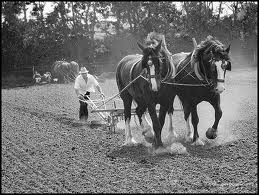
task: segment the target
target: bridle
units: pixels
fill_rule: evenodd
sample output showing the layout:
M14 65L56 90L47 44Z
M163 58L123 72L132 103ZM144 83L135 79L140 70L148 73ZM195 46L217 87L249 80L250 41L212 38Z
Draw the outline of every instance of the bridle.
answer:
M149 70L152 66L155 66L152 59L158 59L158 61L160 70L159 74L160 72L160 78L161 76L162 70L162 66L161 66L163 62L161 61L166 58L164 56L152 55L154 56L149 55L148 58L147 65L149 66ZM155 74L149 74L149 78L156 78Z
M175 80L175 79L180 72L184 70L188 73L187 74L177 82L176 81L172 82L173 81L167 81L163 80L162 83L168 84L171 85L188 86L201 86L210 88L214 86L213 82L210 78L209 80L208 78L205 67L203 63L203 58L201 58L200 61L200 68L203 69L205 83L198 84L194 84L180 83L180 81L189 75L193 77L193 79L195 79L197 78L193 76L190 74L194 71L188 72L184 69L192 62L187 62L185 66L172 78L171 79ZM224 78L225 76L226 70L231 70L230 60L219 59L223 62L221 65L221 67L224 71ZM214 64L217 60L218 61L220 60L216 58L215 57L212 52L211 50L211 57L209 61L210 65L210 66L214 66ZM226 81L223 79L218 79L217 77L216 82L220 82L224 83ZM177 67L179 67L179 65L184 61L180 61ZM228 62L227 64L224 62Z
M225 78L226 70L230 70L231 68L230 61L228 60L223 59L219 59L215 58L215 57L212 51L210 51L211 55L211 59L209 61L210 65L213 66L214 66L216 61L222 61L221 66L221 67L224 71L224 78ZM225 79L220 79L216 78L218 79L215 81L220 82L224 83L225 81Z

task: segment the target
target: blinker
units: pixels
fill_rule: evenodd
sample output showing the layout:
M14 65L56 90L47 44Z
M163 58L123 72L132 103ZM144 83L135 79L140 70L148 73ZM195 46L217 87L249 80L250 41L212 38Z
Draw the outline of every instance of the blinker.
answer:
M231 63L232 62L228 61L225 63L226 62L222 63L221 68L222 66L222 69L231 71Z
M227 62L226 70L232 71L231 70L231 63L232 62L228 61Z

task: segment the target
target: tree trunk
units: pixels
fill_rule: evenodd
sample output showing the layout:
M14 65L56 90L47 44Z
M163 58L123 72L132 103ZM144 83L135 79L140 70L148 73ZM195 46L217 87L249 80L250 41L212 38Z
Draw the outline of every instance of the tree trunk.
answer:
M45 4L44 2L42 5L40 1L39 4L38 3L40 10L40 17L43 22L44 15L43 17L43 12Z
M96 18L97 20L96 13L96 2L93 2L93 18L91 22L91 33L90 31L91 37L91 53L90 57L91 56L90 58L92 58L91 61L95 60L94 59L94 36L95 32Z
M204 13L203 13L202 12L202 6L203 4L201 0L199 3L199 26L202 22L202 18L203 14L204 14L205 14L205 18L206 16L206 5L204 2L204 8L205 6L204 11Z
M186 14L185 18L186 16L185 24L185 28L189 29L188 28L189 24L188 25L189 21L188 23L189 17L189 11L188 6L188 2L185 2L184 0L183 5L183 6L185 10Z
M220 2L218 13L217 19L217 23L219 23L220 17L222 6L222 2Z
M133 26L134 34L137 30L137 22L138 24L137 19L138 16L137 15L137 10L134 8L132 8L131 10L133 21L134 26L133 24Z
M87 35L89 35L90 29L89 28L88 21L88 17L90 5L88 1L87 4L87 8L85 12L85 29L87 33Z
M236 5L234 1L233 5L234 3L233 8L234 6L233 15L233 27L235 27L237 18L237 17L238 3L240 2L236 2Z
M74 6L74 2L71 2L71 6L72 18L72 25L74 30L75 30L75 26L76 24L75 19Z
M94 29L96 24L96 2L94 2L93 5L93 18L91 22L91 40L94 41L94 37L95 31Z
M128 10L127 9L127 14L128 20L130 27L130 32L133 32L133 27L131 17L130 11Z
M27 24L27 15L26 10L27 12L26 6L26 2L24 2L23 5L24 19L24 20Z
M116 14L117 22L115 24L116 34L119 35L120 33L120 26L121 20L120 13L117 9Z

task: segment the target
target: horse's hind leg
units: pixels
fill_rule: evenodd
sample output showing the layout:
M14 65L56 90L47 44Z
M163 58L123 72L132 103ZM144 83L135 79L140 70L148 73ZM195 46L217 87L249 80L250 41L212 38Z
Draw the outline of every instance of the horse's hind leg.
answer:
M121 94L122 101L123 99L124 108L125 124L125 141L123 145L133 145L137 143L134 139L132 135L131 129L130 126L131 112L132 96L126 91Z
M161 134L162 128L159 121L158 117L157 117L155 104L150 103L148 106L149 115L150 115L152 121L154 132L154 140L153 145L156 150L163 147L163 144L161 138Z
M173 105L175 96L174 96L171 102L172 102L168 109L169 123L168 131L168 135L166 136L167 142L171 143L177 140L178 138L177 134L176 133L174 128L173 127L173 115L174 109Z
M185 138L185 141L188 142L192 142L193 138L193 134L190 123L190 118L191 108L188 102L185 102L181 101L183 102L184 118L186 122L187 134Z

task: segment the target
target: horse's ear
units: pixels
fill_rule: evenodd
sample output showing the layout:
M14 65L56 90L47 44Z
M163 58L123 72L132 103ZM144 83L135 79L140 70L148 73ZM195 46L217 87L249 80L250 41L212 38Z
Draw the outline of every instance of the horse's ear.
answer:
M227 53L229 53L230 49L230 44L226 50Z
M145 48L141 43L137 42L138 45L141 50L144 51Z
M157 45L155 49L157 52L161 49L162 41L161 39L158 45Z

